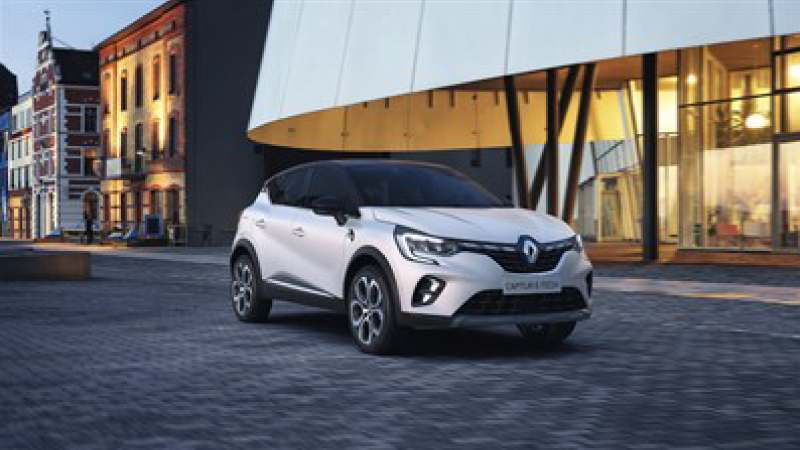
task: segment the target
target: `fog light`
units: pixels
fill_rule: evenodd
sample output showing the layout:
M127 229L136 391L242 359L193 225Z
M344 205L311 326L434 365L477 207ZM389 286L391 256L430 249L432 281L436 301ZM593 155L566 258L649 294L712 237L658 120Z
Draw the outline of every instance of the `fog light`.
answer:
M445 282L442 280L432 276L425 276L420 280L415 289L412 299L412 306L426 306L434 303L445 287Z

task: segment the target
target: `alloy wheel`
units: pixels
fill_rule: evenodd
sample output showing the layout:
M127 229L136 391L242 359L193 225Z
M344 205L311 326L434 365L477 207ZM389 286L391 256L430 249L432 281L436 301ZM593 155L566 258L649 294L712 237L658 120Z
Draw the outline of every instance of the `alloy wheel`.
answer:
M353 290L352 297L350 301L350 314L351 324L359 341L364 345L369 346L379 338L384 328L384 324L386 315L386 306L385 297L378 280L372 277L365 275L358 279Z
M232 285L232 299L236 313L241 316L245 315L252 307L253 297L253 283L254 279L252 269L249 264L239 260L234 267Z

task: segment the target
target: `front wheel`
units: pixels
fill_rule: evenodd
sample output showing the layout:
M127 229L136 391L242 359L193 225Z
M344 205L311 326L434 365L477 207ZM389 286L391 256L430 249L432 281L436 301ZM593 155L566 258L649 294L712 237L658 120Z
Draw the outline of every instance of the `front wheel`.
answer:
M260 275L256 267L248 255L242 255L237 258L231 270L231 296L233 309L236 316L240 321L247 322L264 322L268 319L272 305L272 300L261 298L259 290L259 283Z
M530 343L537 347L543 348L547 348L555 346L561 343L568 337L569 337L575 328L577 322L564 322L566 323L542 324L518 324L517 327L522 337Z
M399 338L398 328L396 324L393 293L390 289L385 276L381 270L374 266L366 266L358 271L351 281L348 291L348 316L351 332L359 348L366 353L384 355L390 353L397 345Z

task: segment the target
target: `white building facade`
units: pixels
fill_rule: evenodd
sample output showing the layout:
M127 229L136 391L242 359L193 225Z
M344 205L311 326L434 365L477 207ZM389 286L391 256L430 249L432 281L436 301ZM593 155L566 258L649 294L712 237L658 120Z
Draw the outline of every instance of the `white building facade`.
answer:
M17 104L11 109L11 125L8 142L8 168L9 220L11 237L17 239L34 239L31 200L35 179L33 169L33 99L29 93L21 96Z

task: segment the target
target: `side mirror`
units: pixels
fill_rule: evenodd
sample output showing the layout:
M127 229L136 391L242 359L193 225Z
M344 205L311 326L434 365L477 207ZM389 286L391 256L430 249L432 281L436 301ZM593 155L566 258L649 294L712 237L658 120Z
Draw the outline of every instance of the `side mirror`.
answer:
M322 196L312 200L310 206L312 210L315 214L334 217L338 225L343 226L348 220L347 208L342 199L332 196Z

